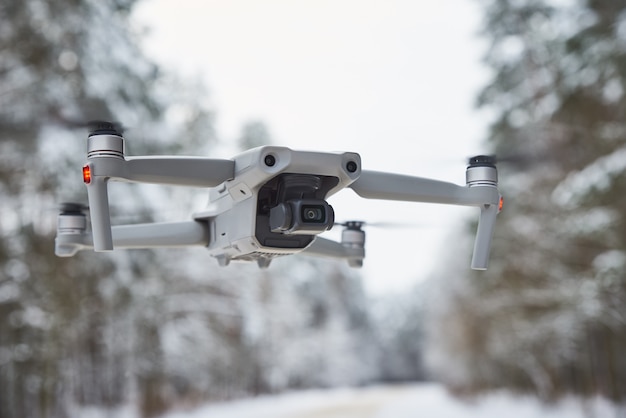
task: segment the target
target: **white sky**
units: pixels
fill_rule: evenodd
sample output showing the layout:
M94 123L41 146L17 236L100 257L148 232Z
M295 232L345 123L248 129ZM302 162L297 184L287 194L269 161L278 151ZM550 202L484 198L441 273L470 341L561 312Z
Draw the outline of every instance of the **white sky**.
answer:
M152 28L145 45L150 54L182 74L205 80L211 94L210 101L217 111L217 131L223 142L233 143L240 133L242 125L249 120L261 120L267 124L275 144L300 149L359 152L364 169L385 170L465 184L465 158L487 151L481 142L484 135L487 118L472 109L476 94L487 78L487 71L479 63L485 47L476 35L480 19L478 3L472 0L431 1L397 0L152 0L140 3L136 13L139 22ZM465 216L478 216L474 209L434 205L363 200L348 190L330 199L338 220L357 219L419 223L423 228L382 230L374 228L368 229L364 275L366 287L373 293L399 291L424 278L446 258L466 258L468 267L471 254L443 252L444 240L463 236L458 221ZM230 157L232 151L226 146L217 157ZM331 230L329 238L339 237Z

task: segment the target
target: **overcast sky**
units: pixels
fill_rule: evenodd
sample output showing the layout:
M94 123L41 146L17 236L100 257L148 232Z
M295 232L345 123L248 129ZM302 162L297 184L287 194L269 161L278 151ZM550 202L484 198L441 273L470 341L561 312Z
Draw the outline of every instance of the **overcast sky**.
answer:
M137 20L152 29L145 45L151 55L186 76L201 78L209 88L210 101L216 110L218 135L226 144L233 143L246 121L262 120L269 128L274 143L297 149L359 152L364 169L385 170L465 184L465 158L488 151L482 141L485 135L486 116L473 109L476 93L487 80L488 73L480 61L486 47L477 35L480 22L478 2L467 0L434 1L394 0L152 0L139 3ZM330 199L338 220L358 219L418 223L422 228L385 230L368 229L364 275L367 288L373 293L402 290L425 277L450 259L467 259L468 270L471 254L445 250L445 242L463 236L459 222L465 216L479 216L476 209L424 204L368 201L359 198L351 191L347 190ZM227 145L220 152L231 152Z

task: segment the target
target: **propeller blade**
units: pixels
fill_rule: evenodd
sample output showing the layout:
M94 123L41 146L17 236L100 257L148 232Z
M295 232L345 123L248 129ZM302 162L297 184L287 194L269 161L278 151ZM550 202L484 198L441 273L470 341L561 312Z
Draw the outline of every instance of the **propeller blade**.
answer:
M428 226L424 224L411 223L397 222L374 222L354 220L354 221L337 222L333 225L341 226L349 228L359 229L363 227L369 227L391 229L418 228L422 228Z
M102 134L106 134L122 136L125 129L123 125L119 122L115 122L99 120L90 120L86 125L89 131L89 135Z
M62 213L65 214L69 214L82 213L89 210L88 206L84 204L75 202L63 202L58 206L58 210Z

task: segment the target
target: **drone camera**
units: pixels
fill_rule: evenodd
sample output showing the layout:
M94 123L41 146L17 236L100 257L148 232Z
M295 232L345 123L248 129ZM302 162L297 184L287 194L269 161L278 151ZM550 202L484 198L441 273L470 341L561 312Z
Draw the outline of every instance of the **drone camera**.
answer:
M303 222L318 223L324 223L326 220L326 213L324 205L312 205L310 206L303 206L301 210L301 217L303 220Z
M334 212L331 206L326 202L322 200L310 199L298 199L281 203L270 210L269 222L271 231L276 233L314 235L328 230L334 225Z

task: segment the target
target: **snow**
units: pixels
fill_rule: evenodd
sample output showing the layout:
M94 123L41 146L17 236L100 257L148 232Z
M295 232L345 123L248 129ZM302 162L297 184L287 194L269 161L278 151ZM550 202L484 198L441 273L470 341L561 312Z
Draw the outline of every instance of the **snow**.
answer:
M502 392L484 396L470 402L461 401L451 396L441 385L434 383L427 383L399 386L382 386L358 389L313 390L207 405L191 411L180 411L167 414L162 418L242 418L246 417L265 418L314 418L318 417L335 418L367 417L372 418L400 418L422 416L449 418L535 418L581 418L589 416L612 416L615 412L611 403L602 399L592 399L585 401L575 398L567 398L552 406L545 405L530 397L518 397Z
M593 191L606 191L615 179L626 171L626 147L622 147L608 155L598 159L588 166L581 170L571 173L567 177L555 190L553 194L553 200L558 204L564 207L575 207L582 199Z
M593 261L593 265L596 270L601 271L605 271L613 269L615 270L619 270L623 269L626 264L626 254L624 251L616 250L610 250L597 256Z

